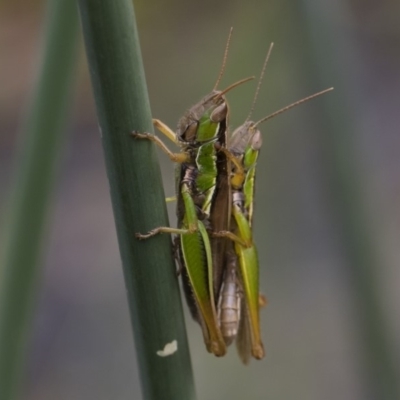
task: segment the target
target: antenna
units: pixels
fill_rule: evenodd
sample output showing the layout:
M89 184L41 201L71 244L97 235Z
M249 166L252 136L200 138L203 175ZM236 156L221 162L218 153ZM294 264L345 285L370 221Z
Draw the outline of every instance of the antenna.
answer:
M244 83L254 79L256 77L252 76L251 77L245 78L238 81L230 85L222 91L218 93L214 100L216 100L221 97L228 92L234 88Z
M255 106L259 92L262 82L266 68L274 43L271 43L265 59L256 90L250 110L245 122L249 121Z
M233 27L231 27L230 30L228 37L227 43L225 49L224 55L223 58L223 62L220 71L219 75L213 89L213 91L216 90L221 80L225 70L228 53L231 38L233 30Z
M319 92L307 97L293 103L275 112L261 119L254 124L254 127L256 127L260 124L284 112L285 112L294 107L304 103L314 98L324 94L333 90L334 88L332 87Z

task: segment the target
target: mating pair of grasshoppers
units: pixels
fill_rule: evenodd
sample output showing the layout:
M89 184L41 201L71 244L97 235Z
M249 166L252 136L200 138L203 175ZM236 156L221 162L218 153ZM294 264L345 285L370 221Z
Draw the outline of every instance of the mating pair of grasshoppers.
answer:
M186 298L193 317L201 326L207 350L217 356L225 355L227 347L236 339L239 356L245 364L252 358L261 359L265 356L260 331L259 308L266 301L259 293L259 265L256 247L252 237L252 227L256 162L262 142L261 133L258 128L261 123L286 110L330 90L326 90L292 104L256 122L249 121L272 47L270 47L260 76L249 118L228 137L228 105L224 94L253 77L236 82L222 91L216 89L223 75L232 29L225 50L222 68L213 90L198 103L189 109L179 121L176 133L158 120L153 120L155 127L181 148L179 153L172 153L157 136L145 133L133 133L134 138L152 140L177 164L176 175L178 228L158 227L145 234L135 234L140 239L146 239L160 233L176 234L175 245L178 262L180 266Z

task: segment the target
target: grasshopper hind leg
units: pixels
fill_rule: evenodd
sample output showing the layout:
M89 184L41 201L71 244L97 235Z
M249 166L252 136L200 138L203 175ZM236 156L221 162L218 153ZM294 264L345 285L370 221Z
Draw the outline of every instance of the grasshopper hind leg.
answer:
M180 235L184 234L193 233L194 232L193 228L185 229L174 228L168 227L159 227L151 230L147 233L146 234L136 233L135 236L140 240L145 240L162 233L175 234Z

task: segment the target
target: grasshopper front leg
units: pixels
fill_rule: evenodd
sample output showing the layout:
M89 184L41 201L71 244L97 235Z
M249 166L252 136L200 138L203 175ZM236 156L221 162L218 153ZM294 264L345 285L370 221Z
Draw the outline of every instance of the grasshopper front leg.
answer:
M179 142L177 141L175 132L174 132L165 124L160 120L156 119L152 119L153 124L156 129L157 129L162 133L170 140L174 142L177 146L179 146Z
M177 153L172 152L158 137L152 134L148 133L131 132L133 133L130 134L136 139L142 139L149 140L155 143L171 160L172 161L176 163L180 163L189 162L190 160L190 156L186 153L185 152Z
M179 163L190 162L190 157L187 153L183 152L179 153L175 153L169 150L167 146L156 136L152 134L145 132L139 132L135 131L131 133L134 138L138 139L142 139L149 140L155 143L173 162ZM157 119L153 119L152 121L155 128L159 130L163 134L171 141L175 143L177 146L181 146L179 142L176 138L176 134L165 124L161 121Z

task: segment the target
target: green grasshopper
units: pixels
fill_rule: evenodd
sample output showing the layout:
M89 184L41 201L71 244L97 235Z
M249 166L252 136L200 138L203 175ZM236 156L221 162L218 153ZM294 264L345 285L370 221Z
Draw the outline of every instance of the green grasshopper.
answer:
M176 181L177 185L177 204L178 228L158 227L145 234L135 234L140 239L146 239L160 233L175 234L179 236L177 243L178 261L184 270L183 277L185 287L191 292L186 296L193 316L198 320L202 328L204 340L208 351L218 356L225 355L226 346L221 333L217 319L215 295L219 290L219 286L222 279L222 266L219 273L215 265L224 265L226 238L209 238L207 229L220 230L229 229L230 209L229 163L225 154L216 150L216 142L220 146L226 146L226 138L228 106L224 95L230 90L251 78L237 82L222 91L216 90L224 70L229 42L230 34L225 52L223 65L217 81L212 92L191 108L179 121L177 131L174 132L159 120L153 120L156 127L182 149L180 153L173 153L156 136L145 133L133 133L133 137L154 141L173 161L178 163Z
M332 88L320 92L296 102L256 122L250 121L265 70L273 45L271 44L265 60L249 115L243 125L239 126L232 134L229 149L221 148L232 164L231 186L232 190L232 213L231 232L217 232L213 235L231 238L237 258L230 254L225 270L222 287L218 303L218 315L222 333L228 346L235 338L239 355L243 362L247 364L251 356L257 359L264 358L264 351L260 331L259 310L262 299L259 294L259 268L257 250L252 237L252 230L255 174L257 158L262 144L261 131L257 128L260 124L291 108L331 90Z

